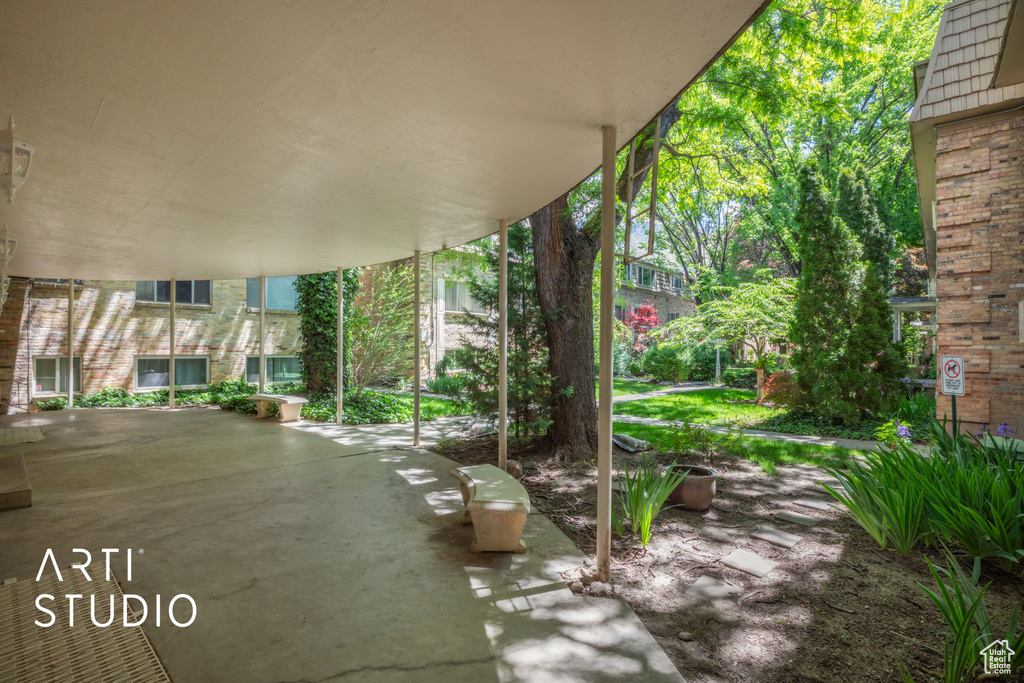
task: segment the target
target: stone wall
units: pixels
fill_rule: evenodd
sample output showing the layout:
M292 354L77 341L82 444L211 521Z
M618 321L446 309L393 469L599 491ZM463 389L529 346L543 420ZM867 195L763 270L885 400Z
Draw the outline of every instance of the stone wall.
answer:
M82 384L86 394L106 387L135 388L135 359L139 356L168 356L170 304L136 301L133 281L87 281L75 288L75 355L82 358ZM66 355L68 285L34 281L14 281L8 302L0 313L0 412L8 405L23 410L31 400L54 395L37 392L34 385L34 358ZM176 354L180 356L203 356L209 358L209 379L214 383L244 375L247 355L258 355L259 310L246 307L246 280L212 281L212 305L177 304L176 311ZM301 348L298 315L293 311L266 311L265 348L266 355L296 355ZM9 372L14 386L3 381Z
M983 423L994 427L1005 421L1015 430L1024 429L1024 331L1021 320L1024 292L1024 115L1017 114L937 127L937 228L938 355L964 355L967 394L958 399L958 417L974 426ZM938 395L938 417L951 413L950 398Z

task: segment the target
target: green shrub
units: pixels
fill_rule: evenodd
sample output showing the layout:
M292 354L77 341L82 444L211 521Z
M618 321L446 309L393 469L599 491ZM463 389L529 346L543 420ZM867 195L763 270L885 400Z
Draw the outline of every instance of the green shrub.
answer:
M428 391L453 397L459 396L467 386L468 375L438 375L435 379L427 380L425 384Z
M995 558L1005 570L1011 570L1020 559L1020 551L1024 546L1024 461L1008 447L968 435L950 435L945 430L945 423L932 422L932 452L928 457L908 444L900 442L893 449L883 448L867 455L864 462L853 462L848 473L832 469L828 471L841 482L838 490L822 484L851 514L854 518L884 548L889 541L904 555L921 541L928 543L937 538L959 545L976 558Z
M693 348L693 368L690 374L690 380L709 381L715 378L717 355L716 349L720 348L721 358L721 367L723 371L732 364L732 356L727 347L719 347L713 344L706 342Z
M660 344L650 348L643 356L643 368L646 373L659 381L666 382L684 382L688 380L693 367L693 351L689 348L680 345Z
M55 397L55 398L37 401L35 404L40 411L48 411L63 410L67 408L67 400L65 396Z
M751 368L731 368L722 371L722 381L725 386L736 388L748 389L752 389L756 387L756 371Z
M619 501L624 517L628 519L632 533L639 536L643 547L647 546L652 536L651 525L669 496L687 475L685 471L675 469L675 461L664 472L653 457L650 462L643 455L641 464L632 477L627 470L623 472L619 478L621 488L619 492ZM619 517L613 504L613 521L619 536L624 535L625 521Z

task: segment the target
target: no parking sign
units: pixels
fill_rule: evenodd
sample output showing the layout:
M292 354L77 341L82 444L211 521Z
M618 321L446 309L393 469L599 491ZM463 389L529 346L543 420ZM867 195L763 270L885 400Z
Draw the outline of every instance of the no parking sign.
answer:
M955 396L963 396L965 393L964 360L962 356L942 356L940 366L941 390L943 394Z

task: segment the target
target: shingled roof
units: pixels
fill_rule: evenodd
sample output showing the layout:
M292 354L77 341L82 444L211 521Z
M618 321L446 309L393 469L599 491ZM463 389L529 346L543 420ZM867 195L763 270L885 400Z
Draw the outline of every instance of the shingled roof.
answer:
M993 82L1014 0L963 0L946 6L927 71L910 119L911 123L936 118L957 118L957 114L981 108L997 108L1010 101L1024 98L1024 82L993 89Z

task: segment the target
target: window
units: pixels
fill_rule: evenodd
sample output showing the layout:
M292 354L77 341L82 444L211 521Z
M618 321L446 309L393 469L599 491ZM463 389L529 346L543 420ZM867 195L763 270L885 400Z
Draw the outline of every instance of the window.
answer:
M632 271L633 269L632 264L620 264L621 269L619 275L620 281L627 282L632 281Z
M637 269L637 284L646 287L654 288L655 278L655 271L651 268L640 266Z
M36 393L67 393L67 356L59 357L38 357L34 359L34 385ZM81 358L76 356L74 360L74 387L76 392L81 390Z
M212 280L180 280L175 282L176 303L211 305ZM135 281L136 301L170 303L171 283L168 279L167 281Z
M667 321L670 322L677 320L680 318L680 314L677 312L669 312L668 315Z
M275 383L297 382L301 380L300 364L298 356L265 356L266 370L266 383ZM259 383L259 356L248 356L246 362L246 381L250 383Z
M678 290L683 290L683 278L680 276L673 275L671 281L671 285L673 289Z
M135 388L140 389L169 388L169 357L138 357L136 361L136 367ZM200 386L208 384L209 370L209 358L204 356L194 357L175 357L175 386Z
M276 310L287 310L292 311L296 310L297 296L297 291L295 287L297 276L284 276L280 277L266 277L266 308ZM256 309L260 308L260 278L248 278L246 284L246 301L247 307Z
M625 307L621 305L614 305L614 314L615 318L621 321L624 320L626 313Z
M456 312L487 313L486 308L481 304L473 299L466 284L461 282L450 281L445 283L445 307L447 312Z

